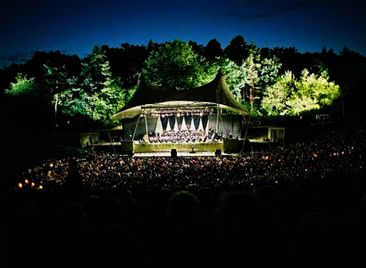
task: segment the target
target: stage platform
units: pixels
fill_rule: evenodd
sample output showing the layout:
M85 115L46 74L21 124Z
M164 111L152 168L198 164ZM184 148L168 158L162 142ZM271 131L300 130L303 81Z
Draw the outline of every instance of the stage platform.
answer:
M133 141L133 154L140 153L147 153L166 152L170 153L173 148L178 152L189 152L193 151L197 153L200 152L214 152L218 150L223 151L224 147L223 141L214 142L210 142L204 143L205 142L187 143L152 143Z
M177 157L212 157L219 156L214 153L216 152L196 152L194 153L182 151L177 151ZM133 154L133 157L171 157L171 153L169 152L156 152L154 153L137 153ZM231 154L221 153L220 156L231 155L229 156L237 155L239 154Z
M237 154L243 151L248 152L263 149L271 145L273 143L269 141L249 140L245 144L243 140L231 139L225 139L225 140L213 142L179 143L153 143L138 141L127 141L108 143L95 144L93 147L96 151L107 151L122 154L141 156L171 155L172 150L176 151L178 156L209 156L209 155L213 156L219 152L222 154Z

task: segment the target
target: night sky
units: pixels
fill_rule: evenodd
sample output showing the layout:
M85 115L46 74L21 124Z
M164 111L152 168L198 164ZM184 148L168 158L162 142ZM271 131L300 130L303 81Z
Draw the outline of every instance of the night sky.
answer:
M234 36L241 34L247 42L253 42L260 47L296 47L301 52L320 52L323 47L332 48L337 53L345 46L366 56L366 1L356 0L223 0L204 1L194 0L136 0L130 1L106 0L102 1L70 0L0 0L0 67L15 61L19 62L31 56L34 51L40 50L44 51L57 50L70 54L77 54L83 58L96 45L106 44L112 47L118 47L121 43L146 44L150 41L163 42L178 39L185 41L192 40L204 45L211 39L216 38L224 48Z

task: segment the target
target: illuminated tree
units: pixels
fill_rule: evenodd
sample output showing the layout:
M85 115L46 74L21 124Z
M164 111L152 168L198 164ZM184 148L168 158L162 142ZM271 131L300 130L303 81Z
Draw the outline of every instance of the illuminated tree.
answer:
M252 110L254 106L255 99L259 97L256 96L257 92L259 82L258 71L261 65L258 63L254 61L254 54L251 53L248 57L244 62L244 67L246 74L246 79L245 88L247 92L246 93L247 96L243 96L244 99L248 99Z
M272 86L277 80L279 76L279 72L282 65L276 57L267 56L264 59L259 53L254 57L255 61L254 63L256 67L257 77L255 81L253 89L254 89L254 97L252 94L250 95L252 102L250 102L255 104L251 106L252 111L254 114L261 115L260 109L260 105L264 96L263 95L265 90L268 86ZM253 77L256 78L256 76Z
M340 95L340 87L333 82L328 82L329 77L326 71L323 71L320 75L310 74L306 68L302 72L300 80L296 84L296 91L290 99L289 101L289 105L291 108L291 114L299 114L302 112L321 108L323 106L330 106L336 98L337 99Z
M336 98L337 99L340 95L340 87L333 82L328 82L329 78L326 72L324 70L320 75L310 74L308 70L304 69L299 80L296 80L290 71L288 71L283 75L279 79L275 84L266 88L261 107L269 115L298 115L304 112L319 109L325 106L330 106Z
M39 87L35 81L34 77L29 78L25 75L21 73L18 73L15 78L16 82L11 82L8 90L6 90L7 93L12 96L34 96L39 94Z
M97 47L96 47L83 63L80 77L83 79L80 83L72 78L66 79L66 84L67 88L61 92L58 97L60 106L61 106L64 113L70 116L75 116L79 115L87 117L95 121L105 121L108 123L110 116L122 108L127 100L131 97L133 89L125 90L121 87L121 81L117 78L113 76L110 67L103 50Z
M104 81L102 83L103 87L100 91L93 95L95 99L94 107L92 115L94 120L108 120L110 117L112 115L121 109L122 109L126 101L130 98L131 92L122 89L118 80L118 79L113 77L110 69L109 62L107 61L101 65L101 70L104 77Z
M159 48L151 53L145 62L142 72L144 79L149 83L169 89L177 89L182 90L187 89L201 85L201 74L204 73L203 66L203 59L200 58L198 54L193 51L191 46L188 43L176 40L177 41L170 42Z
M285 74L280 77L276 83L271 86L269 86L265 89L264 96L261 103L261 107L266 113L266 114L271 116L286 115L288 111L288 107L286 103L289 98L294 87L294 83L295 81L293 75L291 71L287 71Z
M8 111L10 116L12 116L14 121L18 123L24 127L38 129L46 127L50 125L53 117L49 113L51 107L46 95L42 94L41 87L36 81L34 77L28 78L25 74L18 73L15 79L16 81L10 83L10 87L5 91L10 97L8 99L9 103L9 107Z
M279 72L282 66L282 65L277 57L273 56L274 57L268 57L261 59L260 63L260 67L258 70L259 85L259 89L264 89L268 86L272 85L275 83L279 76ZM260 98L262 94L261 93L260 95L261 91L257 92L260 94L259 96Z
M200 80L204 84L210 82L217 74L220 69L225 76L227 85L228 85L229 89L233 94L236 99L241 103L245 102L244 101L242 93L242 89L243 89L246 82L246 74L244 64L238 66L232 61L226 58L221 57L214 60L210 62L206 62L204 69L206 71L201 74Z

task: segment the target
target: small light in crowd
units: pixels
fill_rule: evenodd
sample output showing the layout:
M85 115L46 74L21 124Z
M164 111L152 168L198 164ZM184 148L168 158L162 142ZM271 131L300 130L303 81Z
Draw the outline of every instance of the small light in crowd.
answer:
M253 186L253 183L250 183L251 186Z
M343 155L346 153L343 151L340 153Z
M31 187L34 187L35 185L35 183L33 181L31 184Z
M276 179L275 184L278 184L278 181Z
M313 155L313 157L316 157L314 158L318 157L318 154L314 152Z
M23 185L20 181L18 184L18 188L21 189L23 188Z
M41 186L40 184L37 189L40 190L44 189L43 188L42 184Z
M309 169L305 168L305 172L309 171L307 170Z
M29 183L28 179L25 179L24 183L25 181L25 184L27 184Z

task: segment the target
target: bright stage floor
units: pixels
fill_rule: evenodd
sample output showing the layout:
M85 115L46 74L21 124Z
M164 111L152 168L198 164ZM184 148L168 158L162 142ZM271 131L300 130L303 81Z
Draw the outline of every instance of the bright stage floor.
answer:
M185 151L177 151L177 157L192 157L211 156L215 156L215 152L200 152L192 153ZM153 152L149 153L135 153L134 152L133 157L171 157L171 152ZM236 154L231 154L221 153L222 156L229 155L234 155Z

